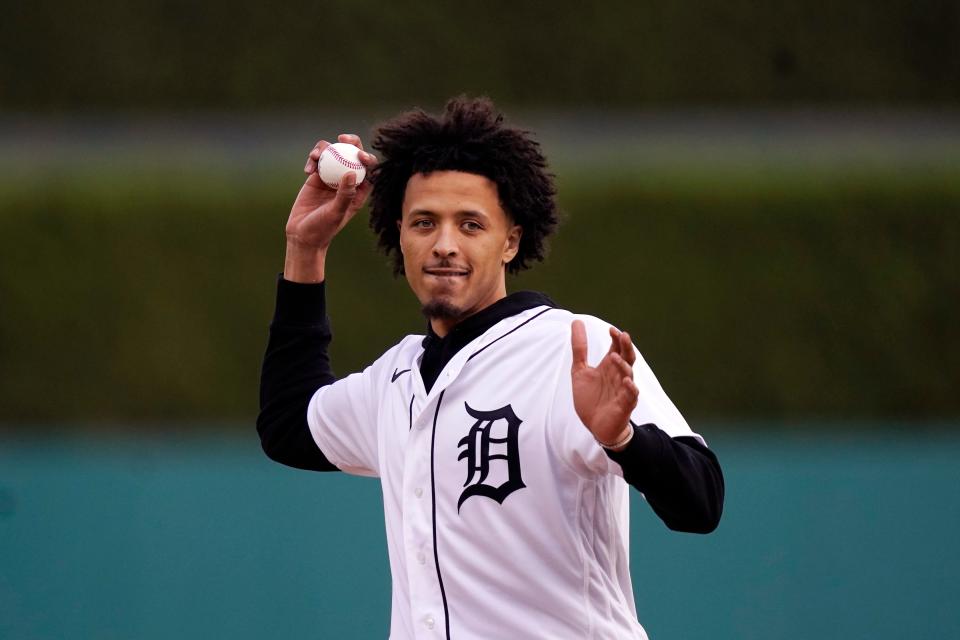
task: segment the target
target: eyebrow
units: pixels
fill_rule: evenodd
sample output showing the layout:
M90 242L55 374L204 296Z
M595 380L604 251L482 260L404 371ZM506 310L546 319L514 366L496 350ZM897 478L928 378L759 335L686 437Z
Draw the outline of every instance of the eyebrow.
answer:
M490 219L488 215L480 211L471 209L466 209L460 210L454 214L458 217L475 217L487 220ZM438 214L428 209L414 209L409 212L408 216L413 216L422 215L430 217L436 217Z

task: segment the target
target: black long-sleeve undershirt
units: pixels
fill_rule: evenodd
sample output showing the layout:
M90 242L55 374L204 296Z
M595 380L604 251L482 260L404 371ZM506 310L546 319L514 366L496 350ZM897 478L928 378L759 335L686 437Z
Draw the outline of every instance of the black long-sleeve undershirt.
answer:
M326 313L325 284L297 284L281 279L278 279L277 301L261 372L260 389L260 410L257 427L263 450L273 460L295 468L319 471L337 471L316 444L307 424L307 406L316 390L335 381L327 350L333 336ZM653 424L634 427L634 436L624 450L606 453L622 467L625 480L644 495L656 514L673 530L706 534L715 529L720 520L724 498L724 482L719 463L714 453L693 437L671 437ZM525 308L553 303L540 293L520 292L505 299L465 321L447 336L440 338L431 333L426 339L421 371L428 390L441 369L458 350L494 323Z
M307 421L307 410L310 399L316 390L337 380L330 365L328 348L332 335L326 314L325 284L298 284L279 278L275 311L270 327L268 343L261 370L260 387L260 412L257 419L257 429L264 452L273 460L295 468L318 471L338 471L337 467L328 461L313 439Z
M722 513L725 488L722 472L716 455L695 437L687 436L671 437L654 424L634 425L634 435L626 447L618 452L606 450L609 457L621 465L625 480L632 486L642 492L655 513L673 530L694 533L710 533L718 526Z

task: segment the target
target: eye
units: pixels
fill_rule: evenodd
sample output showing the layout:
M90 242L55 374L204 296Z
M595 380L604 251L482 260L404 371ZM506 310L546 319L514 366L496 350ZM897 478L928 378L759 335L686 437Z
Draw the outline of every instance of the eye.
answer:
M420 228L424 229L432 226L432 221L425 218L414 220L410 225L415 228Z
M482 225L472 220L468 220L464 221L462 225L465 230L472 232L479 231L483 229Z

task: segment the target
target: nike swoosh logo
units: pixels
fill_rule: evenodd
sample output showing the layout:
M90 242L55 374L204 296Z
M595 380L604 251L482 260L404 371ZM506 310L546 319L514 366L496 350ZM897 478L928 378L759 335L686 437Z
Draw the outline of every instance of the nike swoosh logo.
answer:
M400 376L410 371L410 369L402 370L404 371L398 371L396 368L394 372L392 375L391 383L395 382L399 377Z

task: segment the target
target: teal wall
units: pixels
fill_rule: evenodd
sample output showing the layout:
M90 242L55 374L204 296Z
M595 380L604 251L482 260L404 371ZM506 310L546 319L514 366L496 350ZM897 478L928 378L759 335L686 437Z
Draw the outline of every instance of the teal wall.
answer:
M240 426L229 432L147 438L53 436L37 439L0 435L0 639L118 638L383 638L388 634L389 581L378 484L371 480L294 471L271 463L260 455L252 426ZM727 508L719 531L707 537L667 531L638 497L634 502L632 568L639 615L653 639L960 638L960 561L959 438L954 432L910 425L857 425L855 432L828 425L774 431L757 424L749 434L727 426L702 426L724 465L728 486Z

